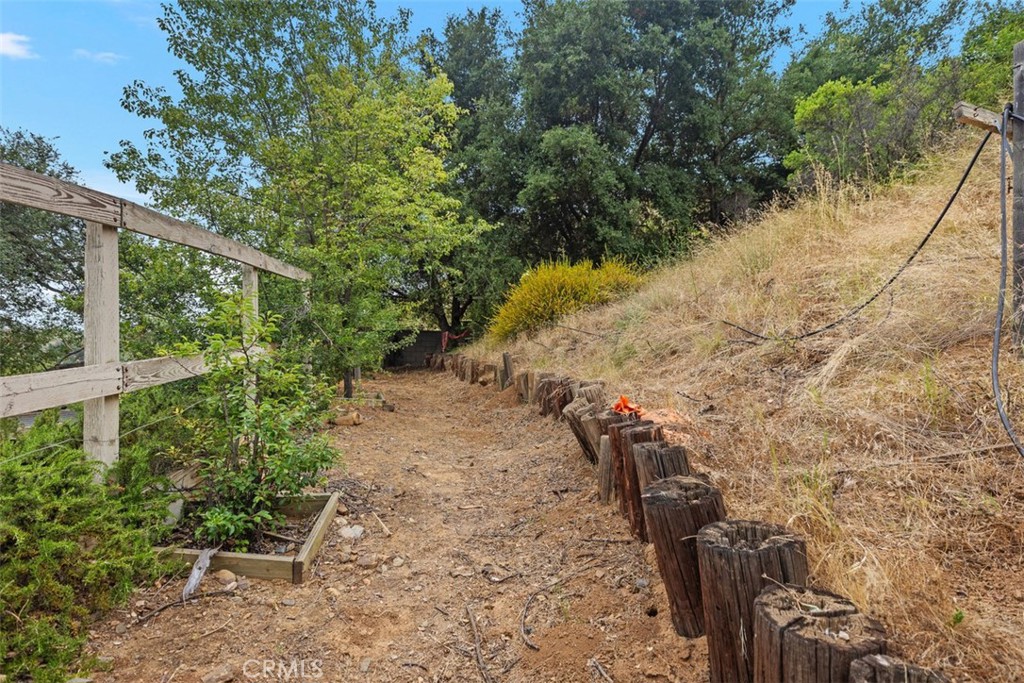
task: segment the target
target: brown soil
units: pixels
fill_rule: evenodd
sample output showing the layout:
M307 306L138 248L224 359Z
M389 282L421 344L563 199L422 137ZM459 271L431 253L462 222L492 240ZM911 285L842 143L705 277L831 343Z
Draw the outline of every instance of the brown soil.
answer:
M192 682L226 665L237 680L570 682L575 681L707 681L706 649L702 640L688 640L675 635L651 548L628 542L627 524L612 507L598 504L593 468L587 464L565 425L538 417L533 408L519 405L511 392L464 384L445 373L410 372L378 377L363 384L370 391L381 391L398 410L362 409L363 425L331 428L347 467L331 474L335 486L342 489L349 523L362 525L367 533L350 547L353 558L374 554L381 564L371 570L358 567L334 525L312 578L303 585L253 580L234 596L215 597L172 608L138 625L134 617L173 600L184 584L181 578L139 592L132 611L115 612L93 629L90 649L113 660L111 671L94 673L94 681ZM521 616L528 601L526 633L538 650L529 649L521 632ZM480 666L470 613L478 628ZM211 576L200 590L219 588Z

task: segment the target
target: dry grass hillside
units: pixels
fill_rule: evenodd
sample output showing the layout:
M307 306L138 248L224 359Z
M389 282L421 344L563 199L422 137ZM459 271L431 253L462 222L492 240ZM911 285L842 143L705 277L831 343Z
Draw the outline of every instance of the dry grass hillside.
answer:
M891 290L852 322L806 341L758 343L721 321L780 336L800 333L832 320L874 292L913 249L951 192L978 139L971 137L934 156L902 182L870 190L823 185L793 206L772 208L755 221L710 244L691 259L652 275L639 293L617 303L579 314L511 346L519 367L559 370L576 377L599 377L644 406L694 450L694 462L723 488L730 516L784 522L807 534L814 583L848 595L887 625L894 652L963 680L1024 680L1024 468L999 425L988 375L998 269L998 143L991 142L962 194L935 237ZM1001 364L1010 415L1024 428L1024 360L1009 352ZM481 355L507 349L477 347Z

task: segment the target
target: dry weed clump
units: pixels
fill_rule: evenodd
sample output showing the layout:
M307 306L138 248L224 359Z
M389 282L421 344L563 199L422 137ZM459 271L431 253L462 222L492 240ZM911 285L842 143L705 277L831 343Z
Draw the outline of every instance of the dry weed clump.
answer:
M711 241L688 260L653 274L639 292L625 300L563 319L563 325L517 341L510 349L524 366L553 367L580 377L600 377L642 404L679 413L693 426L685 440L696 447L695 462L722 487L731 516L786 523L808 535L814 583L846 594L888 626L893 650L925 665L945 669L957 679L1014 680L1024 676L1024 583L1024 472L999 425L988 380L990 339L998 271L998 162L996 145L990 147L933 240L890 290L848 324L807 340L758 342L722 321L777 337L800 334L837 318L875 291L912 251L947 199L969 157L966 147L952 143L903 181L868 191L820 181L815 191L789 206L773 205L751 224ZM1010 414L1024 429L1024 363L1008 353L1001 366Z

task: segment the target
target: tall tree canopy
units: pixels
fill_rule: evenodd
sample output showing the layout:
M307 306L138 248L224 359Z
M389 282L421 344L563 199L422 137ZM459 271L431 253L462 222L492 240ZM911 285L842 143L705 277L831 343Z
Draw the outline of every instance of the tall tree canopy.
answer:
M165 7L160 23L173 53L188 65L175 73L181 92L180 98L137 81L125 89L124 108L156 123L141 146L126 140L108 162L122 180L133 180L161 208L291 260L313 272L311 300L305 316L285 315L289 334L301 333L319 342L315 359L321 369L331 371L379 362L397 331L410 324L413 303L423 297L414 274L441 270L441 260L457 246L474 238L480 223L463 218L459 202L442 191L448 176L443 164L458 111L451 99L451 83L443 73L410 68L415 46L406 39L406 14L391 20L377 19L371 4L350 0L284 0L273 3L225 3L214 0L185 0ZM296 288L270 281L265 290L275 304L295 311L304 305Z
M52 213L0 202L0 296L0 340L4 349L0 355L0 375L15 374L49 369L52 364L77 347L80 321L73 312L82 310L84 226L81 221ZM53 141L32 133L0 127L0 160L67 181L76 182L76 170L62 158Z

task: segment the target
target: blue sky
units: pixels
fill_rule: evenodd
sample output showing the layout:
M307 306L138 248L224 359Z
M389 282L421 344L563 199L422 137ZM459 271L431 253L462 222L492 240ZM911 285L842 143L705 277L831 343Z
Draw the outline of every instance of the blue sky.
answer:
M13 129L20 128L54 139L64 158L79 170L82 184L139 202L133 189L122 185L102 166L106 153L117 150L119 139L141 140L146 123L121 109L120 100L124 86L138 79L150 85L174 85L172 71L182 65L167 52L164 36L155 20L161 13L159 2L147 0L0 0L0 125ZM440 35L446 16L479 6L499 7L511 19L521 10L520 0L380 0L377 4L379 16L392 16L400 6L412 10L411 28L414 34L431 27ZM803 24L813 35L820 25L820 19L827 11L840 11L842 0L798 0L790 19L793 26Z

